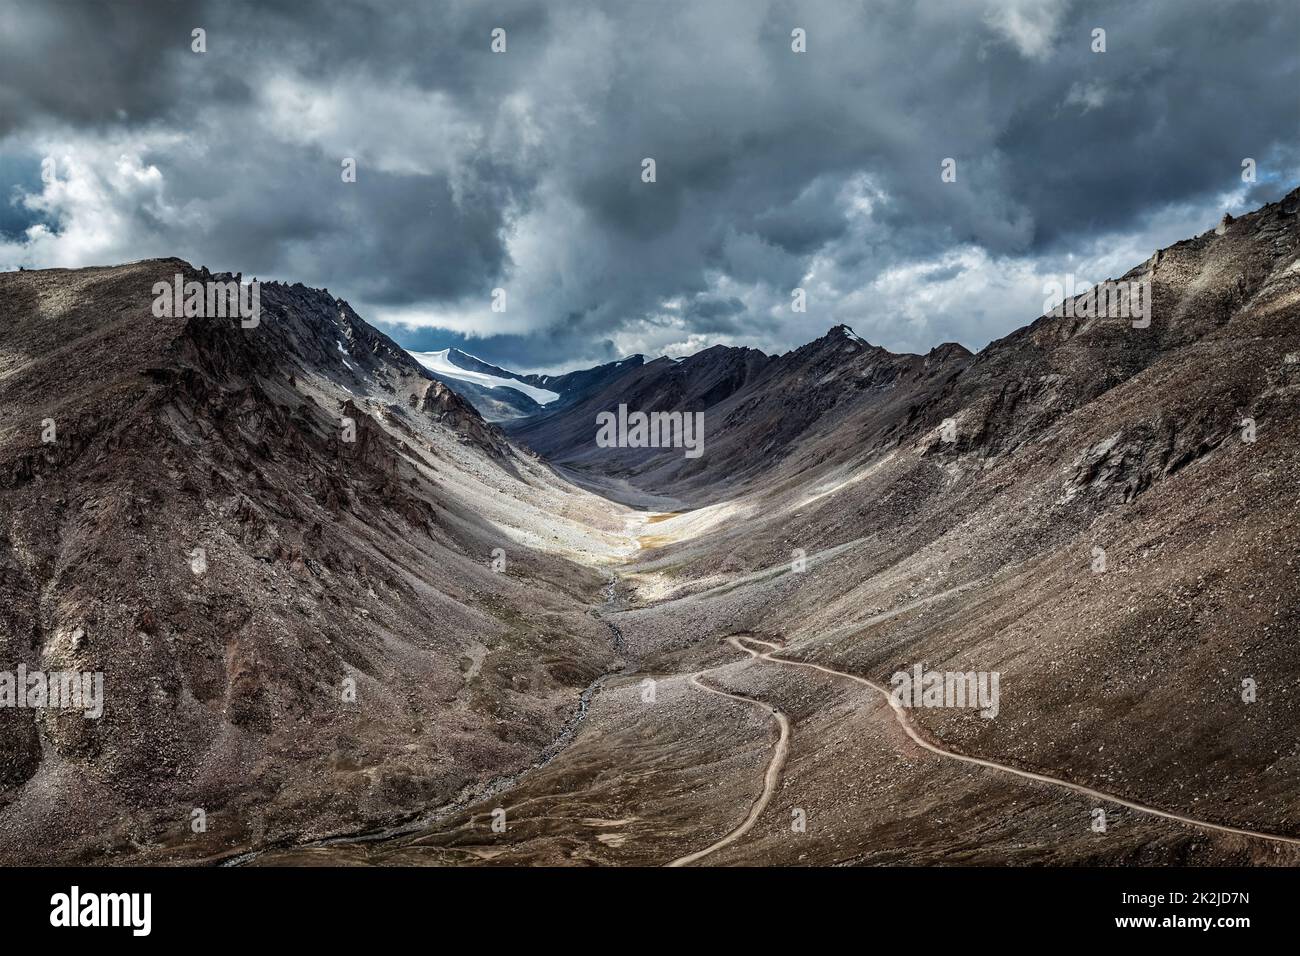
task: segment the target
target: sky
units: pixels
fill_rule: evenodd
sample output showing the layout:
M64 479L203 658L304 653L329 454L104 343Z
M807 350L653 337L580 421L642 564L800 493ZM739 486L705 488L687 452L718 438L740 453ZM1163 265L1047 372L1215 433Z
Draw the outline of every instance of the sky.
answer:
M515 371L561 371L640 353L682 355L719 343L786 352L844 322L868 342L918 353L950 340L976 350L1044 313L1046 283L1116 278L1161 247L1211 229L1223 213L1252 210L1300 185L1300 10L1294 0L943 0L606 0L424 0L314 4L276 0L0 0L0 269L74 267L174 256L212 269L327 288L409 349L459 348Z

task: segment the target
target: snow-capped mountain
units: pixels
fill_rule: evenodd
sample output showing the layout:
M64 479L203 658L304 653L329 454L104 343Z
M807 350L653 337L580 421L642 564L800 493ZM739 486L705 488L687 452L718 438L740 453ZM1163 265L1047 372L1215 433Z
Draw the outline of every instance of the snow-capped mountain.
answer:
M621 375L644 364L644 356L637 354L606 364L556 375L521 374L501 368L455 348L431 352L412 352L408 353L436 378L469 402L486 420L498 422L535 416L575 404Z
M454 348L431 352L409 352L411 356L439 380L466 399L489 421L497 421L533 415L560 398L559 393L528 383L515 373L500 368Z

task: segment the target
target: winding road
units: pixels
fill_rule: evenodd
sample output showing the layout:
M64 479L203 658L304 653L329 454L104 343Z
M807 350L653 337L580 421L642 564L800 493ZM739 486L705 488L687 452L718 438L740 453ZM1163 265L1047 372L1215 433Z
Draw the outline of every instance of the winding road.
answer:
M710 671L700 671L691 676L690 683L701 690L747 703L770 711L778 723L779 737L764 777L764 783L761 793L751 806L749 813L742 823L710 846L672 861L667 866L678 867L690 864L740 839L753 827L769 803L779 782L788 752L791 727L788 715L772 705L745 696L711 687L703 683L700 678ZM734 637L729 637L728 642L756 659L762 657L759 653L743 645Z
M905 707L897 701L886 687L861 676L811 662L773 656L783 648L776 644L751 637L738 638L734 636L727 641L756 660L770 663L813 670L852 681L882 695L889 704L895 720L914 743L937 756L1060 788L1098 800L1122 806L1134 811L1210 831L1253 838L1280 844L1300 846L1300 837L1292 837L1215 823L1164 810L1050 775L1025 770L984 758L974 757L946 749L926 738L910 720ZM781 736L765 775L763 789L744 822L715 843L697 852L672 861L668 866L680 866L692 863L736 841L752 828L774 794L787 755L790 732L788 718L776 708L764 702L711 688L701 683L699 678L710 671L701 671L691 676L691 683L703 690L770 709L781 724ZM760 652L747 645L757 645L767 649Z

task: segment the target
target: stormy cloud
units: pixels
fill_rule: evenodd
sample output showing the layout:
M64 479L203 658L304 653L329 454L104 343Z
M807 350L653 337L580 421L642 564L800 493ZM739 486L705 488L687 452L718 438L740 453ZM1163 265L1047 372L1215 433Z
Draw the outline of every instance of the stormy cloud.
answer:
M1300 181L1300 18L1289 2L854 2L839 0L674 0L615 4L567 0L385 2L309 5L284 2L10 2L0 9L0 268L74 266L176 255L212 268L327 287L413 349L457 346L508 368L552 370L608 360L635 352L681 354L721 342L785 351L843 321L876 345L917 352L952 339L975 349L1040 314L1045 279L1068 271L1097 280L1121 273L1161 246L1212 227L1218 217L1276 198ZM791 311L793 288L806 290L807 312ZM495 288L508 291L506 312L490 309ZM356 159L356 183L340 176L343 159ZM942 160L955 159L956 181L941 181ZM505 30L506 52L492 52L491 33ZM193 30L205 30L206 53L192 51ZM1242 180L1244 158L1257 162L1255 182ZM644 158L655 159L655 182L642 181ZM792 50L793 30L806 34L806 53Z

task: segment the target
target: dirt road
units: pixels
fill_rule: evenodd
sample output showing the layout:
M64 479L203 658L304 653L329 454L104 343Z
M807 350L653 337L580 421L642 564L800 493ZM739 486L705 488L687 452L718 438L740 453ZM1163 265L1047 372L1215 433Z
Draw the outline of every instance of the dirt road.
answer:
M1239 835L1287 845L1300 845L1300 837L1292 837L1219 824L1152 807L1142 803L1046 774L1023 770L991 760L962 754L942 747L925 737L909 719L906 708L896 700L887 688L864 677L814 663L773 656L781 649L778 645L752 638L743 638L749 642L769 649L762 652L751 652L759 660L782 665L809 669L850 680L868 688L883 696L890 705L894 717L909 738L920 747L939 756L1068 790L1101 801L1116 804L1135 811L1211 831Z
M667 865L671 867L684 866L695 862L734 842L744 836L755 824L768 805L776 789L788 754L791 726L788 716L778 708L752 698L711 687L702 682L701 678L706 674L722 668L714 668L691 675L690 683L702 691L730 698L770 711L778 723L779 736L765 774L761 793L751 806L749 813L742 823L713 844L701 850L674 860ZM729 643L758 660L762 655L731 637Z

